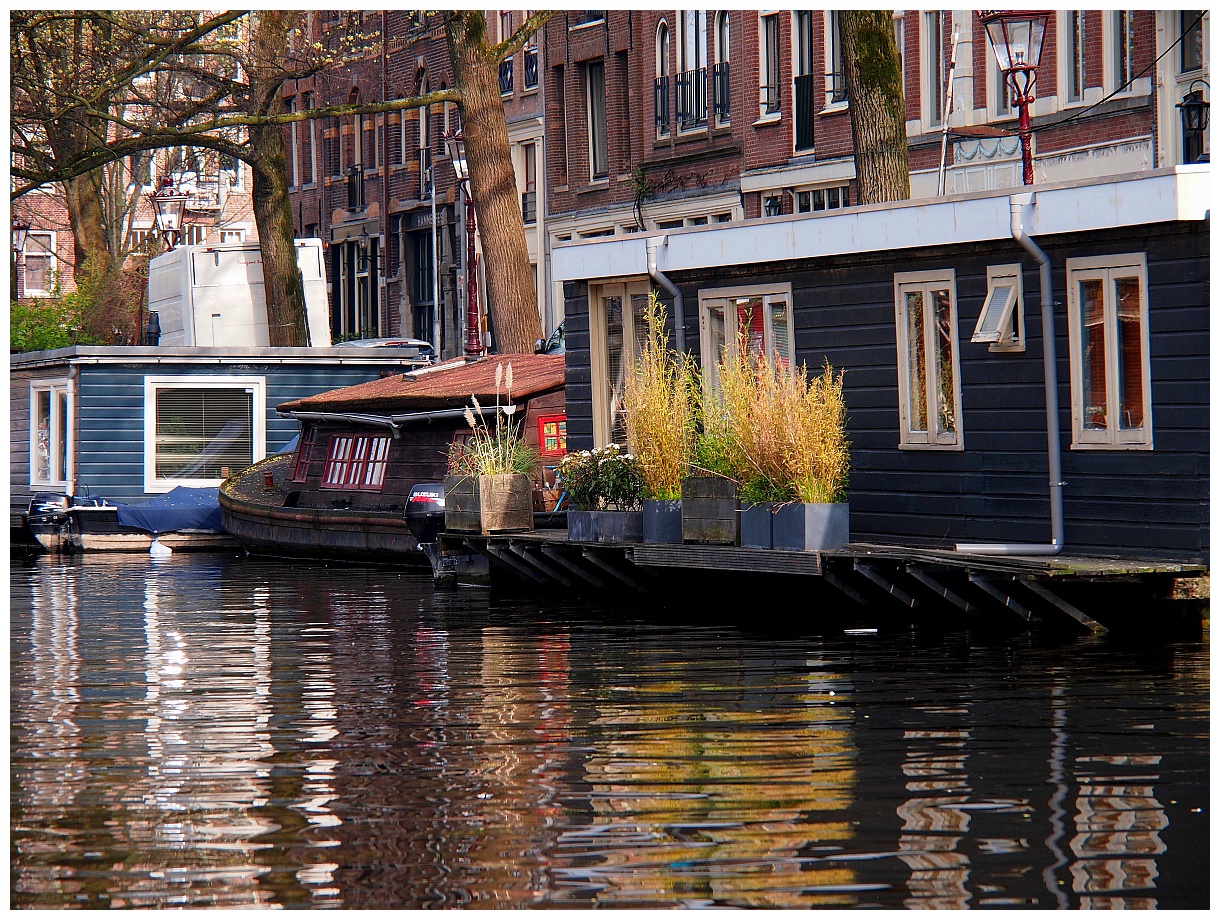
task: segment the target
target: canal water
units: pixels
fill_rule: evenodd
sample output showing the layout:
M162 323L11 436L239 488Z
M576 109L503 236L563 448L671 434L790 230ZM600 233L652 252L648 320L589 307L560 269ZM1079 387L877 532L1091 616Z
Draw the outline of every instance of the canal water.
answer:
M179 554L164 563L142 557L14 560L11 564L11 904L15 907L304 907L356 909L454 907L1042 907L1206 908L1209 902L1208 671L1206 636L1163 642L880 631L848 634L826 612L790 601L787 626L770 625L780 601L766 595L724 611L645 602L576 603L505 598L477 589L436 591L428 576L396 570Z

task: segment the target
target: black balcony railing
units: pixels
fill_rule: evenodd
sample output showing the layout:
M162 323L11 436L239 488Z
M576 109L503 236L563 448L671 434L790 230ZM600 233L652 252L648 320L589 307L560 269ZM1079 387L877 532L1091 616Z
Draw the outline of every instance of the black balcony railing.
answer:
M670 117L669 108L669 76L661 76L654 79L654 124L659 134L663 135L669 132Z
M521 201L522 219L524 224L534 224L537 220L537 191L526 191L521 194Z
M795 150L800 151L813 149L814 143L815 104L814 100L815 74L804 74L794 78L795 130Z
M513 58L507 58L500 63L499 68L499 80L500 90L502 95L510 95L513 91Z
M524 85L525 89L535 89L538 85L538 54L536 50L526 48L523 57L524 65L523 69Z
M675 115L681 129L690 129L705 125L707 120L707 68L700 68L679 73L675 76Z
M725 122L729 120L730 110L730 96L729 65L727 61L712 65L711 72L713 107L713 113L718 121Z
M365 207L363 167L359 165L354 165L347 168L346 173L346 182L348 194L347 210L361 210Z

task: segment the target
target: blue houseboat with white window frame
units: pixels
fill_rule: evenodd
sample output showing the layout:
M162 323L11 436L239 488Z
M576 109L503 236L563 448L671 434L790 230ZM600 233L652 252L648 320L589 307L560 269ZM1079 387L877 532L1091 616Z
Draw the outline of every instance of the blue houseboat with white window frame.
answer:
M746 321L762 347L810 367L843 368L852 464L849 487L852 541L963 552L1058 554L1205 563L1209 557L1210 166L1194 165L1081 182L1040 185L558 245L553 252L555 279L564 283L568 374L568 429L572 450L622 439L622 421L615 413L624 350L639 341L643 303L651 286L667 297L674 340L696 355L707 375L738 321ZM1053 330L1053 350L1044 349L1043 307Z
M428 365L430 359L411 349L77 346L10 356L10 519L16 525L34 500L71 509L72 525L43 543L48 548L147 549L152 536L115 527L113 508L97 509L99 500L112 505L141 503L179 487L215 488L228 477L284 448L298 432L298 423L275 414L280 403ZM191 542L198 548L216 543L196 535Z

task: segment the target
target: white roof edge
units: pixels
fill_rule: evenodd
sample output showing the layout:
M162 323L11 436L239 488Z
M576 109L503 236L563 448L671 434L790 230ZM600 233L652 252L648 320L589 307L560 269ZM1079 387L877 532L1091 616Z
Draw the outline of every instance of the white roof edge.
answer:
M665 239L656 257L660 271L675 271L967 243L1010 237L1009 196L1034 193L1034 204L1027 211L1027 232L1032 236L1077 232L1164 222L1206 220L1210 214L1210 165L1197 164L1088 180L866 206L812 216L801 215L687 229L558 244L552 250L554 279L572 281L647 275L646 240L651 236Z

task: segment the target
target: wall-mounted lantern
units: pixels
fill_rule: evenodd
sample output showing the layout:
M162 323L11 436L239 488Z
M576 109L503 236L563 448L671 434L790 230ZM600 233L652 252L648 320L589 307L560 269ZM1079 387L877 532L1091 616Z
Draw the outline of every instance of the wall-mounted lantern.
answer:
M1209 84L1203 79L1192 82L1181 103L1177 104L1182 119L1184 143L1184 162L1209 162L1209 156L1203 150L1202 138L1208 127L1210 104L1204 96L1204 90L1195 88L1200 85L1209 89Z

